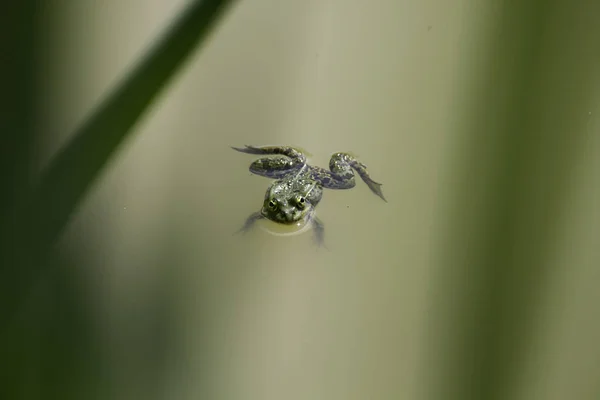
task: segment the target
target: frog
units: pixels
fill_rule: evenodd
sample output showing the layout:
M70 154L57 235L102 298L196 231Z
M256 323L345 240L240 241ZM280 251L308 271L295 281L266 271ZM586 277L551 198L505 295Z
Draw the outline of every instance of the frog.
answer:
M279 224L302 226L306 224L312 225L315 240L318 246L324 246L324 223L315 215L315 210L322 198L324 189L342 190L356 187L355 170L373 193L387 203L382 191L382 184L375 181L370 177L366 165L361 162L354 156L346 152L337 152L330 157L329 170L308 164L306 153L292 146L257 146L247 145L243 147L230 147L234 150L248 154L266 156L253 161L249 167L250 173L275 180L266 191L262 206L259 211L252 213L238 232L244 233L249 231L258 220L266 219Z

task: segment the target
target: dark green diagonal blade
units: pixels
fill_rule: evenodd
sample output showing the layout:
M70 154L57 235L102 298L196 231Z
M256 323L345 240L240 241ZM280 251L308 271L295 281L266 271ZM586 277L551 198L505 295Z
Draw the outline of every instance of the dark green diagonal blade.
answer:
M0 222L0 318L0 329L24 308L35 285L55 273L52 266L52 245L60 234L71 216L110 159L128 135L135 124L190 55L196 46L206 38L217 20L234 0L199 0L191 3L159 39L153 47L103 102L99 104L43 172L38 182L30 190L25 184L19 193L3 193L7 206L0 202L3 207ZM28 164L23 158L15 168L21 169ZM28 132L18 132L23 135Z
M55 158L43 174L33 197L33 208L38 238L43 242L51 241L61 232L69 217L100 173L102 169L124 140L136 122L173 76L198 44L207 37L216 20L233 1L229 0L200 0L194 2L188 7L149 53L139 64L93 113L74 134L72 140Z

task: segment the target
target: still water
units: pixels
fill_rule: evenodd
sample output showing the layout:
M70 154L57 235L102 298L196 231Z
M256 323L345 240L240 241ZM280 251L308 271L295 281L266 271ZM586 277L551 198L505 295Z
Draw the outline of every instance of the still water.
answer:
M379 2L378 7L366 8L364 1L240 2L143 119L75 217L62 243L89 272L103 362L110 366L111 398L312 399L419 399L429 378L422 362L430 353L433 275L442 267L438 245L446 237L444 212L454 181L451 161L463 134L456 126L456 112L465 96L461 86L471 78L462 58L484 30L467 6L474 2ZM47 43L61 43L61 57L44 59L43 120L52 132L69 132L162 29L183 2L108 1L89 6L89 19L82 30L79 5L74 2L61 14L64 21L48 21ZM288 144L307 150L309 164L327 167L331 154L341 151L355 154L382 188L388 203L381 202L360 179L352 190L326 190L316 212L325 225L325 247L315 247L310 226L294 232L263 220L250 233L235 235L250 214L260 209L270 179L250 174L247 167L256 158L230 150L230 146ZM45 144L50 155L65 137L54 137ZM142 328L155 317L159 330ZM53 101L57 89L63 94L60 102Z

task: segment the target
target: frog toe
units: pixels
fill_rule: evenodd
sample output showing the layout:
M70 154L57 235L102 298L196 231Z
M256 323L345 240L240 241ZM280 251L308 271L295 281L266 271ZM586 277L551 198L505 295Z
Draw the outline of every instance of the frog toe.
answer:
M372 179L368 178L369 179L365 179L365 182L369 187L373 193L374 193L387 203L387 201L384 196L382 190L382 184L374 181Z

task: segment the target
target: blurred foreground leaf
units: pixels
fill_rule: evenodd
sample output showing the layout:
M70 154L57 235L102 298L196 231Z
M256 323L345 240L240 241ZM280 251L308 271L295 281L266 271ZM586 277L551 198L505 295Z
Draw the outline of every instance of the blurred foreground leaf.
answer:
M519 386L535 337L537 318L548 280L553 274L556 241L568 201L573 175L583 149L591 133L587 128L600 66L600 55L596 50L600 45L600 28L595 17L600 11L600 3L534 0L529 2L504 2L492 15L488 30L489 36L477 73L469 75L470 96L465 107L465 148L459 155L456 203L451 206L451 219L440 262L440 279L435 291L437 305L433 342L437 346L427 370L435 375L435 385L429 384L430 399L459 400L518 399Z
M131 129L201 41L207 37L218 18L233 1L229 0L200 0L192 2L167 32L123 81L95 110L72 136L71 140L56 156L42 174L38 183L16 202L16 208L5 213L1 226L3 242L0 263L0 291L4 297L1 323L12 314L15 305L20 303L38 273L43 271L48 250L62 231L74 211L111 157L126 138ZM32 9L26 11L33 15ZM26 170L21 174L28 175ZM24 167L22 161L19 166Z
M156 46L125 80L97 109L77 131L69 144L59 153L45 172L34 194L34 209L37 214L38 226L42 229L40 233L42 239L51 241L61 232L71 214L82 199L105 165L152 102L187 59L201 40L206 38L216 20L231 0L201 0L195 2L190 6Z

